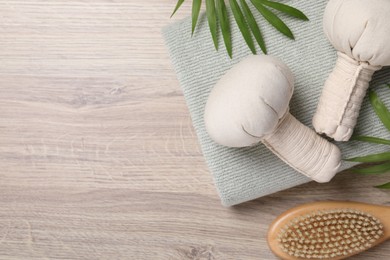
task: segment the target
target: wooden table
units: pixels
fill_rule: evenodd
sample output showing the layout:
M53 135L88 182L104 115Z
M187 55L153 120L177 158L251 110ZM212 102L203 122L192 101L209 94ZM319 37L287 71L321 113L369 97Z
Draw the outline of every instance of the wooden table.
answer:
M175 0L63 0L59 1L31 0L6 1L0 0L0 259L209 259L276 259L269 250L265 239L268 226L277 215L296 204L324 199L353 200L390 205L390 194L371 187L389 180L390 176L364 177L347 173L339 175L332 183L323 185L311 183L231 208L222 208L198 145L189 114L160 33L162 27L170 23L169 16L175 4ZM353 259L390 259L390 244L386 243ZM191 2L187 0L176 19L189 15Z

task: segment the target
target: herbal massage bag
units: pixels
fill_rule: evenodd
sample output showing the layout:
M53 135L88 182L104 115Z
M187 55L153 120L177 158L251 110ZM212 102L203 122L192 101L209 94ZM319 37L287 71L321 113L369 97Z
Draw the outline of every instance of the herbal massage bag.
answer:
M220 39L219 53L215 51L206 20L205 13L200 16L200 24L191 39L191 19L189 18L169 26L164 29L163 33L171 58L173 65L181 85L203 153L210 170L223 205L230 206L296 186L310 181L310 179L295 171L280 160L261 144L253 147L240 149L223 147L213 142L209 137L205 128L203 115L206 102L211 89L223 74L235 64L251 53L235 24L232 23L233 60L229 58ZM280 58L290 67L295 77L295 90L290 105L291 114L307 126L312 127L312 120L325 80L334 67L337 58L336 51L330 44L324 35L322 19L327 0L287 0L282 2L302 10L309 18L310 22L304 22L282 15L281 17L294 32L296 40L292 41L285 37L268 24L257 12L253 10L264 36L268 49L268 53ZM355 134L390 138L389 132L384 128L372 109L366 96L355 130ZM386 151L388 147L351 141L337 144L342 151L344 157L353 157ZM375 73L370 86L377 91L383 101L390 107L390 93L383 85L390 82L390 68L385 68ZM352 167L351 163L344 162L340 170Z

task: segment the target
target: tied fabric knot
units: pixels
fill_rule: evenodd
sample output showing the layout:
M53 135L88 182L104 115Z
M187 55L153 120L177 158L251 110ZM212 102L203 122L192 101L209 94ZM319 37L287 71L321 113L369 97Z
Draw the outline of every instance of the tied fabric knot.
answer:
M318 133L323 133L333 138L338 141L348 141L353 134L353 130L357 122L361 106L370 82L374 73L382 68L381 66L373 66L366 62L361 62L354 60L345 54L338 52L338 58L335 67L325 83L323 91L320 98L316 113L313 118L313 125Z
M325 139L319 136L311 129L307 127L300 122L288 112L287 112L274 132L264 138L262 142L282 160L287 164L299 172L312 179L318 182L327 182L333 178L341 164L341 154L339 150L336 146Z

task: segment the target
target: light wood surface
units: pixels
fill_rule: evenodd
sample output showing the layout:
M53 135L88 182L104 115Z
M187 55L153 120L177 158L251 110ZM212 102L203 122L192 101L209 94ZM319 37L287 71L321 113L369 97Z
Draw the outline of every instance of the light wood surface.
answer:
M8 1L0 0L0 259L263 259L276 259L269 250L266 241L267 228L274 218L287 209L301 203L327 199L350 200L390 205L390 193L374 189L372 185L389 181L390 176L364 177L347 173L339 175L332 183L323 185L311 183L231 208L222 207L201 153L183 97L160 33L162 27L172 22L169 17L175 4L175 0L96 0ZM386 243L353 259L390 259L390 243ZM190 15L190 1L186 1L176 19Z

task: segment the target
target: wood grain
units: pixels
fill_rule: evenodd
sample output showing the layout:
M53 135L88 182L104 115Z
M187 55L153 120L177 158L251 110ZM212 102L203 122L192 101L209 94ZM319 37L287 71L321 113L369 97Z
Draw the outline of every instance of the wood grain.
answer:
M116 0L8 1L0 0L0 259L266 259L276 259L265 244L267 227L276 216L291 207L304 202L327 199L352 199L358 201L390 205L389 193L370 187L388 180L389 176L373 177L361 177L346 173L339 176L332 183L323 185L311 183L231 208L221 206L200 150L183 97L160 33L162 27L170 23L169 17L175 4L175 0ZM386 243L353 259L390 259L390 245ZM175 20L190 14L190 1L186 1Z

